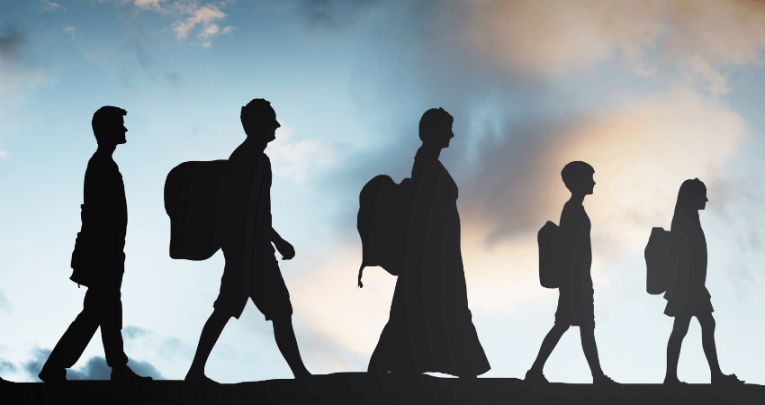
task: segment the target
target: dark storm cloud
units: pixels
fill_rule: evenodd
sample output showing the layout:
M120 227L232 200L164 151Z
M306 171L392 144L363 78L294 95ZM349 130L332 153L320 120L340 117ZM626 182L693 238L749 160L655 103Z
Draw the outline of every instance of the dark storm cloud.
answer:
M17 371L17 367L13 364L5 360L0 360L0 374L11 373L15 372Z
M21 364L21 368L35 381L42 381L37 377L42 368L45 362L48 358L51 352L51 349L45 349L35 348L32 352L31 359Z
M18 63L22 58L23 50L27 43L27 36L25 31L12 27L7 27L0 30L0 60L7 63Z
M294 4L296 8L298 15L307 25L310 29L314 30L331 32L336 31L340 31L357 23L361 19L379 6L381 2L378 0L359 0L355 1L339 0L294 0Z
M111 377L111 367L108 366L104 357L100 356L91 357L81 368L67 370L67 379L72 380L109 380ZM40 381L38 375L51 353L51 349L45 349L35 348L32 353L31 359L22 363L21 368L35 381ZM129 359L128 365L136 374L144 376L150 376L156 380L166 379L162 375L153 365L148 362L140 361ZM5 367L10 367L7 369L14 372L16 368L13 364L5 365L6 361L0 364L0 371L5 371Z
M137 339L146 336L150 333L148 330L135 326L130 325L123 328L122 333L123 337L127 340Z
M0 290L0 309L7 311L11 311L11 305L9 301L6 298L2 290Z

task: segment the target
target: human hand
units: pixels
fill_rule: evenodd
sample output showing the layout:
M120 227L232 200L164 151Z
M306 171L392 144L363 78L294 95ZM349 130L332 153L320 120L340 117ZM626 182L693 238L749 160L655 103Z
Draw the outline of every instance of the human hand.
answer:
M282 256L282 260L290 260L295 256L295 252L294 248L290 243L285 240L281 239L281 240L273 242L276 248Z

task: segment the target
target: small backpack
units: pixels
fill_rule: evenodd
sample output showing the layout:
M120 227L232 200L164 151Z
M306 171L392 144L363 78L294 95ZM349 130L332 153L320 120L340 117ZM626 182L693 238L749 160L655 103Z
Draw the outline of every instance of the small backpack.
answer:
M647 270L647 280L646 289L649 294L660 294L665 292L669 286L670 281L674 270L674 252L671 233L659 227L654 227L644 252Z
M372 179L362 188L359 198L360 205L357 217L357 229L362 241L362 262L358 276L358 286L363 287L361 280L363 269L367 266L380 266L392 275L400 275L403 269L406 253L409 221L414 195L412 180L408 178L403 179L401 184L396 184L388 175L378 175Z
M539 252L539 274L540 284L546 288L557 288L560 286L561 270L559 241L560 229L554 222L547 221L543 227L539 231L537 237Z

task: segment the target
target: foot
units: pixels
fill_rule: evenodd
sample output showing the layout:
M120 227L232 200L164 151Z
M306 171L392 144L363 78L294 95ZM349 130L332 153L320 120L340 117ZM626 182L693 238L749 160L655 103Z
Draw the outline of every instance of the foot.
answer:
M663 383L665 386L674 387L681 387L688 386L687 382L680 381L677 377L671 378L666 377Z
M541 371L539 372L529 369L526 374L524 381L530 384L535 385L542 385L550 383L545 377Z
M48 383L61 383L67 381L65 368L60 368L48 367L44 366L38 376L43 382Z
M208 385L219 384L213 380L208 377L203 373L194 373L190 372L185 376L184 381L186 382L203 385Z
M117 368L112 368L111 379L113 381L150 381L154 379L149 376L140 376L134 373L128 366Z
M620 384L616 382L606 375L604 374L602 375L597 377L593 377L593 385L606 386L613 386L618 385Z
M727 375L722 374L718 376L713 376L711 382L714 385L737 386L743 385L744 381L738 379L735 374Z

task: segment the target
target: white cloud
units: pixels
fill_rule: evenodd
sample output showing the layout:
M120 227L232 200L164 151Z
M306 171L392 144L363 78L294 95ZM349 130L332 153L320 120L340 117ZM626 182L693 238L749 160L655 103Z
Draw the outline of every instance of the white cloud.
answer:
M69 34L72 39L74 39L81 35L81 34L78 28L74 27L66 27L61 30L66 34Z
M65 10L66 8L57 3L53 2L49 0L42 0L43 8L43 10L48 11L55 11L59 9L61 9Z
M307 139L296 142L290 142L294 132L294 128L284 127L278 131L276 138L268 147L267 153L272 162L273 172L277 175L284 177L293 179L296 183L302 183L308 178L310 173L318 167L330 165L335 161L335 155L333 147L319 140L311 139Z
M8 154L6 151L4 151L0 150L0 158L7 158ZM0 307L2 306L0 303Z

